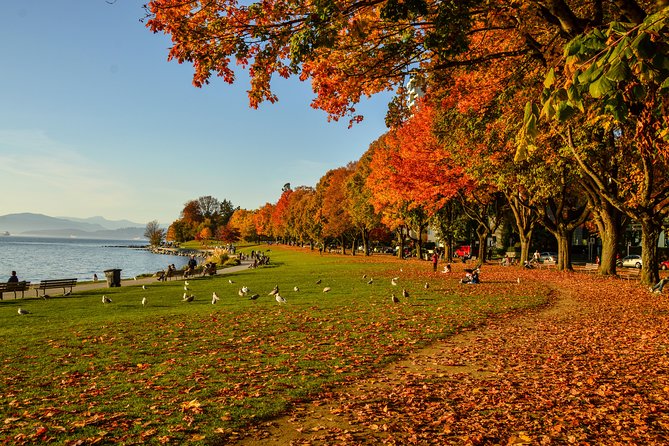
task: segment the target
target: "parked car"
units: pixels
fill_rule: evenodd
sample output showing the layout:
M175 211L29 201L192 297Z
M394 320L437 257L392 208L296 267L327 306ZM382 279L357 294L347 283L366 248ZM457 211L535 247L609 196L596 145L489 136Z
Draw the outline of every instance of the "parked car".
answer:
M660 263L660 269L665 270L669 269L669 260L666 260Z
M642 259L640 255L629 255L624 257L618 261L618 266L627 267L631 267L640 269L642 266Z
M539 259L542 263L547 261L550 262L557 262L558 260L558 254L555 252L542 252Z
M454 255L457 257L470 258L472 253L472 249L471 245L461 245L455 249Z

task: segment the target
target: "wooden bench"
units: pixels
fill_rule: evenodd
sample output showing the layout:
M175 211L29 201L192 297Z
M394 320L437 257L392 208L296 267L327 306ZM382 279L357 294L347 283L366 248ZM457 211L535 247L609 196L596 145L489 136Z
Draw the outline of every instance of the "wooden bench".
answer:
M618 269L618 273L620 277L629 280L633 278L637 278L640 276L641 270L642 269L636 268L629 268L627 269Z
M548 260L543 261L545 262L539 263L540 269L546 268L547 269L555 268L557 265L558 264L554 261Z
M596 263L586 263L583 269L584 272L589 273L596 273L599 269L599 265Z
M17 297L17 292L21 292L22 298L24 297L24 292L29 289L30 283L29 281L21 281L19 282L14 282L0 283L0 300L4 299L3 298L3 293L8 292L13 292L15 300Z
M45 295L47 289L52 289L63 288L63 294L69 294L67 291L68 287L71 294L73 288L77 282L77 278L73 278L69 279L53 279L41 280L40 284L35 288L36 294L38 297L41 289Z

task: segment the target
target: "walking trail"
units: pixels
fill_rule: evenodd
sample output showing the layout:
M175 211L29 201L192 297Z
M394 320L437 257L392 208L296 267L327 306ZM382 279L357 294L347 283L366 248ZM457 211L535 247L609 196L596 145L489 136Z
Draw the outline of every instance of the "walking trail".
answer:
M546 308L492 318L482 327L453 337L416 352L373 376L345 384L310 401L296 404L285 416L243 430L226 439L226 444L257 445L455 444L459 445L498 444L669 444L669 306L666 296L652 294L637 282L591 275L535 271L528 279L543 281L551 290L551 302Z

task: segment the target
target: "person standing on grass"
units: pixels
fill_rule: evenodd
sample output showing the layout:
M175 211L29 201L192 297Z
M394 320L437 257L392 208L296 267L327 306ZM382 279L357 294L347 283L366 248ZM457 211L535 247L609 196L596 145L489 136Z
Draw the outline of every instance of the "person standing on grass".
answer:
M435 272L437 271L438 259L439 257L436 251L437 250L435 250L432 257L433 272Z
M16 271L12 271L10 276L7 282L10 283L15 283L19 282Z

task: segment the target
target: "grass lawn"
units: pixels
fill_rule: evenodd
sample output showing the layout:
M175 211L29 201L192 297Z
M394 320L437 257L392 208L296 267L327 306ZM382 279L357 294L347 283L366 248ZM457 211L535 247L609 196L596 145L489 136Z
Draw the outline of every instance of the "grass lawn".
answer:
M193 303L182 302L183 280L152 284L144 291L139 285L75 293L71 296L48 299L6 299L0 302L0 349L2 353L0 443L9 444L52 442L56 444L133 443L209 443L242 426L280 414L288 405L343 382L370 373L421 346L477 324L490 315L536 306L546 302L547 290L535 285L519 286L513 280L485 283L485 267L480 286L459 285L459 275L432 274L430 262L402 261L387 256L357 257L313 254L306 249L271 247L271 265L228 275L190 280L188 292L196 295ZM281 305L267 294L277 283L288 303ZM255 302L237 294L242 285L261 295ZM215 306L210 303L214 290L221 298ZM390 295L394 292L402 302L393 305ZM399 286L391 286L391 277L399 277ZM114 302L102 305L103 293ZM32 314L18 315L19 306ZM144 296L149 301L145 308L140 303ZM402 299L402 287L411 295Z

